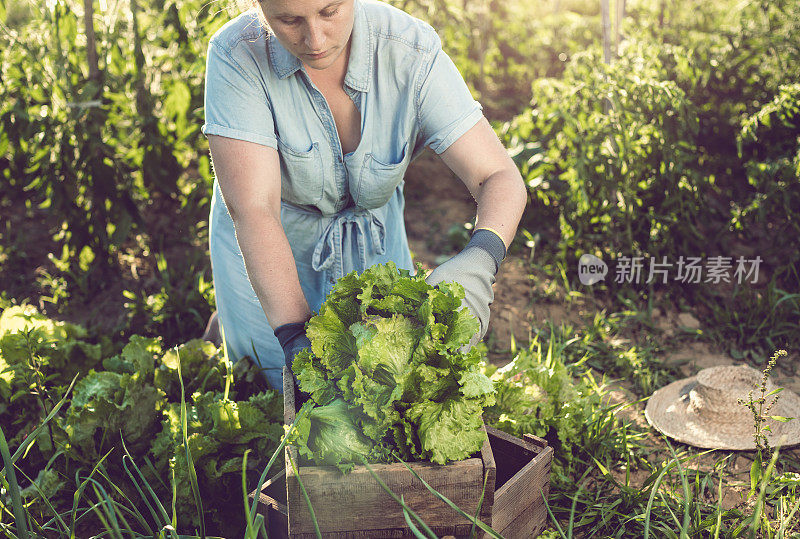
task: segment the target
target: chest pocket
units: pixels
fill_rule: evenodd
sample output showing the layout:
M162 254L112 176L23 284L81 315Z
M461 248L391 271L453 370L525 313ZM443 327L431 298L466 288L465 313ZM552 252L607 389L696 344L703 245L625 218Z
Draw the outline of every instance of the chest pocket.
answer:
M289 202L301 205L313 205L319 203L323 198L327 172L317 142L313 142L310 148L303 151L290 147L280 139L277 140L281 166L281 198Z
M394 194L396 188L403 180L408 163L407 155L408 143L406 143L402 150L398 159L385 162L372 153L366 153L358 177L358 182L356 192L352 193L354 197L354 203L362 208L373 209L384 206Z

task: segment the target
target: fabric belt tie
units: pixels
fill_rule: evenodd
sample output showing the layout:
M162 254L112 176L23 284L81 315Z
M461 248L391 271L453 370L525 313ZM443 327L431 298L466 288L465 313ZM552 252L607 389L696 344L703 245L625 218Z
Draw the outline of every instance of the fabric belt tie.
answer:
M338 280L345 275L343 256L345 249L345 232L349 231L356 238L360 268L355 268L362 273L367 267L367 237L371 240L371 251L379 255L385 254L385 228L384 224L373 211L356 207L352 207L344 210L333 217L315 246L312 258L312 266L315 271L330 271L334 280Z

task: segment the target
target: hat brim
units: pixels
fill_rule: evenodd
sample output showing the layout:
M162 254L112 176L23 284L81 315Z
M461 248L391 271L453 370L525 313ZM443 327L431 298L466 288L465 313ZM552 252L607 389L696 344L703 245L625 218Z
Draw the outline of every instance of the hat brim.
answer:
M689 399L685 397L697 384L697 375L671 383L656 391L650 398L645 409L645 416L648 422L653 428L678 441L701 448L739 450L756 450L754 420L750 416L747 421L733 420L729 422L713 421L699 413L689 410ZM800 396L787 389L780 392L776 407L770 414L796 418L786 422L769 420L765 423L773 430L764 433L770 445L786 447L800 444Z

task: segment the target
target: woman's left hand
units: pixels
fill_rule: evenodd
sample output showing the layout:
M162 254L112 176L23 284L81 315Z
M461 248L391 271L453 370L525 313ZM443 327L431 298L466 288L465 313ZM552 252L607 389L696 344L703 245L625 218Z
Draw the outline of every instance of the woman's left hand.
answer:
M480 330L471 339L469 345L473 346L486 334L490 317L490 306L494 298L492 286L495 282L495 276L500 264L505 256L505 247L498 235L491 231L479 228L474 234L464 250L437 267L426 279L427 283L434 286L442 282L455 282L463 286L465 293L464 303L480 323Z

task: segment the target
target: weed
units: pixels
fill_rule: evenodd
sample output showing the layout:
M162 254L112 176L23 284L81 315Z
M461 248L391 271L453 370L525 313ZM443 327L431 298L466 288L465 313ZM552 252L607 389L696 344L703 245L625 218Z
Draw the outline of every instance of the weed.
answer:
M762 453L766 453L767 458L771 458L773 450L770 446L767 433L771 433L771 429L766 423L768 419L787 421L791 418L770 415L769 412L778 401L782 388L778 388L767 393L767 384L771 372L777 362L778 358L787 356L786 350L778 350L773 354L762 372L761 384L758 388L760 393L757 398L753 399L753 389L749 393L747 399L739 399L738 404L747 406L753 415L754 425L754 438L757 454L756 462L760 465L762 461ZM767 405L767 398L774 395L776 396Z

